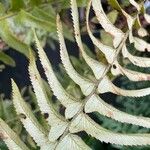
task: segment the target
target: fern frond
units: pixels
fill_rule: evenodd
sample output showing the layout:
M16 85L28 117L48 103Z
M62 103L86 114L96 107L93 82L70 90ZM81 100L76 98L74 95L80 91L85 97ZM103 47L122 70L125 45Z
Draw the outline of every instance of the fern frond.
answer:
M113 48L106 45L105 45L98 40L98 39L94 37L90 29L89 24L89 13L91 5L91 2L89 2L87 9L86 16L86 20L87 30L90 37L94 45L97 46L98 49L103 52L108 62L108 63L112 63L115 55L115 49L113 49Z
M130 51L129 53L125 44L122 49L122 53L124 57L124 58L128 58L134 65L141 67L149 67L150 66L150 62L149 58L141 57L132 55L131 53L130 55Z
M147 22L150 23L150 15L149 15L145 13L144 16Z
M142 26L141 28L141 24L140 27L138 30L138 34L140 37L144 37L149 35L149 34L146 29L145 30Z
M62 150L60 149L68 150L72 149L73 150L91 150L91 148L86 145L82 140L81 138L76 135L72 134L70 134L70 133L66 135L63 139L58 145L56 149L57 150Z
M142 97L150 94L150 89L149 87L147 88L136 90L128 90L122 89L113 84L106 76L100 83L98 86L98 92L101 93L111 92L118 95L132 97Z
M22 142L18 136L5 122L6 121L3 121L0 117L0 138L5 142L9 149L14 150L29 150L29 148Z
M121 42L124 36L124 33L119 29L114 26L109 20L104 12L104 10L103 10L101 2L98 0L92 0L92 5L96 15L99 22L105 30L107 32L111 34L114 38L113 43L115 48L117 48Z
M136 7L137 10L140 11L140 5L134 0L129 0L130 3L135 7Z
M31 53L30 59L29 70L29 72L31 81L37 98L38 104L40 108L40 109L43 113L48 115L47 121L51 127L50 131L49 138L50 141L54 141L63 133L66 128L67 124L68 124L64 117L62 116L57 112L56 111L51 103L48 99L48 97L44 89L44 87L39 73L36 67L35 60Z
M80 101L76 99L71 95L67 93L58 80L54 73L51 65L45 53L38 40L36 36L35 35L36 44L38 51L39 57L41 61L41 65L42 64L46 75L48 80L48 82L54 93L54 94L59 100L66 108L66 114L69 118L73 116L77 113L81 106L81 105ZM70 112L70 107L72 108L76 107L77 109L73 110L75 111Z
M97 95L92 95L90 99L87 102L84 109L86 113L97 112L98 112L103 115L111 118L123 123L127 123L141 126L145 127L150 128L150 118L143 117L131 115L127 113L121 111L108 104Z
M138 81L146 81L150 80L150 75L129 69L125 68L119 61L120 51L123 55L123 58L127 58L134 64L140 67L150 67L150 62L149 58L136 56L132 55L128 50L126 46L128 44L134 43L134 46L137 50L142 52L146 50L149 51L149 43L140 38L136 37L132 32L135 24L139 21L137 30L141 29L142 27L139 20L139 14L143 6L143 3L139 4L133 0L128 1L138 10L137 14L133 17L122 9L117 0L110 1L110 4L124 15L127 21L128 26L125 33L120 29L117 28L108 18L104 11L100 0L91 0L87 6L86 19L86 24L88 33L93 43L105 56L109 64L106 65L92 58L86 53L81 37L79 25L79 17L76 0L71 0L71 5L73 25L75 35L75 39L83 57L86 63L91 69L95 76L94 81L80 75L75 69L70 60L67 50L63 33L63 27L59 15L57 15L56 24L57 24L58 36L60 47L60 56L65 69L69 77L80 87L82 92L86 97L82 99L77 99L67 92L56 77L51 64L38 39L34 31L34 36L39 58L51 89L52 89L53 93L65 108L65 113L63 116L54 108L45 91L41 77L36 65L36 61L31 53L30 55L29 72L30 78L37 100L37 102L42 113L48 116L46 119L50 127L49 131L45 130L34 116L31 110L22 98L18 88L14 81L12 81L13 97L14 105L22 123L26 129L41 149L62 150L87 150L91 149L81 138L77 133L83 131L95 138L103 142L121 145L127 145L131 146L136 145L150 145L150 134L138 134L116 133L106 129L89 117L89 113L97 112L102 115L120 122L150 128L150 118L141 116L132 115L117 109L104 101L98 94L101 94L109 92L122 96L129 97L136 97L134 98L145 96L150 94L150 87L131 90L123 89L115 85L109 78L108 74L110 70L114 76L119 75L125 76L130 80L135 82ZM113 47L104 44L95 37L92 32L89 25L89 15L91 5L93 8L97 18L104 30L112 35L113 41ZM17 148L26 148L19 139L18 142L15 141L19 138L8 127L4 128L5 123L0 120L0 131L8 137L6 141L4 137L4 140L10 149L11 144L15 147L17 142ZM147 35L146 30L139 34L142 36ZM146 19L149 23L149 16L143 12ZM5 133L8 129L9 133Z
M142 73L135 71L130 70L121 66L117 60L114 64L116 67L117 68L113 68L112 66L111 70L112 74L116 76L117 75L125 75L129 80L134 81L146 81L150 80L150 74ZM143 63L144 63L144 61L140 61ZM132 60L134 60L133 58Z
M135 37L134 36L134 40L135 48L139 51L144 52L145 50L150 51L150 44L143 40L139 38Z
M86 62L92 70L96 78L99 79L100 75L101 77L104 71L105 71L106 67L105 65L93 59L87 55L84 49L84 47L82 43L80 31L79 26L79 19L78 21L79 16L78 15L77 4L75 0L71 0L71 6L72 14L73 24L75 36L76 41L81 52L83 57L84 58Z
M42 150L43 145L44 146L43 150L44 148L47 149L53 147L54 147L55 143L50 143L48 140L46 131L39 123L33 114L31 110L28 105L24 102L23 98L22 98L18 88L15 82L12 79L12 86L13 100L14 106L18 115L20 116L20 119L22 123L26 129L33 138L39 147L40 145Z
M82 113L72 122L72 123L70 127L70 132L72 133L81 132L79 131L84 131L93 137L94 137L99 140L108 143L118 144L127 145L146 145L150 143L150 135L148 134L127 134L115 133L108 130L102 127L98 124L94 122L91 118L86 115Z
M87 79L86 79L77 73L75 69L73 67L69 59L68 53L67 52L65 43L62 31L62 24L61 24L59 16L57 16L57 23L58 33L60 44L60 54L62 62L68 74L72 80L80 86L83 93L84 94L87 96L93 89L94 87L94 83L93 83Z

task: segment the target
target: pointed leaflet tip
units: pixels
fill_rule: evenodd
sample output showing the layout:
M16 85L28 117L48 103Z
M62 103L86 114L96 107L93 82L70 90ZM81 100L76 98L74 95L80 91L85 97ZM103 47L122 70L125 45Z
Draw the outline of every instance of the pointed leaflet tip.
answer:
M60 22L60 18L59 14L57 14L56 19L57 22Z
M11 84L12 86L16 83L15 82L11 77Z
M56 143L52 143L48 142L48 139L47 134L45 130L38 121L33 114L31 109L30 108L26 103L22 97L20 92L15 82L12 79L13 95L13 102L15 109L17 113L17 115L22 115L22 113L25 117L22 118L22 116L20 119L25 128L28 132L33 138L34 140L37 144L37 145L42 147L42 145L44 145L48 148L52 146L52 145Z
M16 90L19 90L17 85L13 79L11 77L11 82L12 90L12 94L14 94Z
M66 91L60 83L55 74L52 67L50 62L40 43L37 37L34 39L36 40L36 44L38 51L38 55L40 59L40 61L42 65L49 84L54 94L62 104L63 105L66 107L66 110L71 109L69 108L73 105L71 104L77 104L76 111L73 112L75 113L70 116L73 117L78 110L79 110L81 105L80 106L80 101L74 98L73 96L66 92Z
M61 59L66 71L70 77L75 83L79 85L84 95L86 95L86 96L90 94L90 93L93 89L94 87L94 83L82 76L76 71L71 63L67 50L63 34L63 31L61 21L57 20L57 27L59 40L60 46L60 51Z
M119 29L112 24L106 15L102 7L101 0L92 0L92 5L95 12L97 18L99 22L102 26L106 32L110 33L114 38L113 42L114 48L117 48L123 39L124 37L124 33Z
M82 43L81 35L80 33L79 22L79 18L77 6L76 0L72 0L71 2L71 6L72 14L73 24L75 36L76 41L81 52L84 59L89 66L93 72L96 78L99 79L105 69L106 66L98 61L92 58L88 55L87 55L85 51L84 46Z
M31 54L32 59L30 61L29 68L29 72L30 78L33 88L34 92L36 96L38 105L42 113L47 114L48 114L48 116L47 120L49 124L51 127L50 131L51 139L49 135L49 140L54 142L60 135L61 137L62 132L60 132L61 131L64 131L66 126L67 126L67 122L66 122L64 117L59 114L53 107L53 105L50 101L48 97L46 91L45 93L45 88L43 84L43 82L38 70L33 56ZM59 128L60 131L54 133L52 133L58 129L58 125L60 124L64 125L59 127ZM52 130L53 128L53 132Z
M112 63L115 55L115 49L114 49L111 47L106 45L101 42L96 38L95 37L92 33L90 29L89 22L89 16L91 4L91 1L90 1L87 7L86 16L86 24L88 33L94 45L101 51L102 51L102 54L103 52L105 56L108 62L108 63ZM95 74L96 75L100 74L100 76L101 76L100 72ZM102 74L104 72L102 71L101 71Z
M127 123L140 126L148 128L150 128L150 118L141 116L137 116L129 114L125 112L119 110L107 103L98 96L99 95L93 94L90 99L89 99L85 105L85 108L84 109L86 113L98 112L99 113L104 116L106 116L115 120L123 123Z
M100 83L99 82L98 88L98 92L101 93L111 92L117 95L119 95L129 97L141 97L146 96L150 94L150 87L141 89L133 90L128 90L120 88L113 84L107 76L106 75Z
M97 123L92 120L89 116L83 113L80 113L72 122L70 126L69 131L72 133L76 133L81 131L85 131L88 134L103 142L115 144L120 145L131 145L129 146L138 145L150 145L150 134L143 134L137 133L131 134L117 133L104 128Z

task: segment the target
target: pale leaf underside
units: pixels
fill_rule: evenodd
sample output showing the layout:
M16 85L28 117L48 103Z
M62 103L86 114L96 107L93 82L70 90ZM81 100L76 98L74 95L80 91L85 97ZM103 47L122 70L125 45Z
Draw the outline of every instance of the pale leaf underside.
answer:
M26 146L20 139L16 134L17 133L14 133L12 129L1 119L0 120L0 136L3 141L4 139L4 141L8 147L9 149L14 150L29 150Z
M111 23L104 11L100 0L92 0L88 3L86 15L86 21L87 31L94 45L105 55L108 65L106 65L90 57L85 51L81 37L79 25L79 15L76 0L71 0L71 10L75 39L83 57L88 66L91 68L95 77L93 81L81 75L75 69L70 60L64 38L62 24L59 15L57 15L56 23L57 25L58 37L60 45L60 54L63 65L68 75L80 88L85 98L81 100L75 98L65 90L57 78L53 70L52 66L35 33L34 36L39 58L51 89L56 97L65 108L65 116L61 115L58 110L55 110L51 101L49 100L44 88L43 83L35 62L34 56L30 55L29 72L30 78L37 100L40 109L42 114L47 114L48 116L46 120L51 127L48 133L40 124L33 114L31 110L22 97L17 86L13 80L12 82L13 96L13 102L17 113L20 117L21 122L37 144L39 146L44 150L49 149L54 150L71 150L69 149L78 150L86 150L91 149L76 133L83 131L95 138L103 142L121 145L150 145L150 134L125 134L112 132L104 128L99 124L92 120L88 115L90 113L97 112L102 115L123 123L131 124L140 126L150 128L150 118L132 115L117 109L109 104L99 97L99 94L110 92L120 96L135 97L142 97L150 94L150 87L139 89L129 90L120 88L114 84L112 82L107 75L108 71L111 71L114 76L119 75L125 76L130 80L135 82L138 81L146 81L150 80L150 75L136 71L131 70L124 67L120 64L117 58L121 50L123 58L128 58L131 63L140 67L150 67L150 62L149 58L136 56L132 55L128 50L126 45L127 43L127 38L129 38L130 43L134 43L135 48L139 51L150 51L150 44L142 39L133 36L132 30L135 21L139 20L139 16L137 14L135 18L126 13L121 7L118 2L114 0L116 4L116 9L122 13L125 17L128 25L126 33L119 29ZM91 5L94 10L96 17L104 30L112 35L113 43L113 47L104 44L94 36L90 28L89 16ZM0 130L4 138L3 139L9 148L14 150L19 149L27 150L28 149L24 143L22 143L15 133L6 125L4 129L5 124L4 121L0 120ZM139 12L142 8L141 5L133 0L128 0ZM141 37L148 36L145 29L138 32ZM149 14L144 14L145 19L149 22Z

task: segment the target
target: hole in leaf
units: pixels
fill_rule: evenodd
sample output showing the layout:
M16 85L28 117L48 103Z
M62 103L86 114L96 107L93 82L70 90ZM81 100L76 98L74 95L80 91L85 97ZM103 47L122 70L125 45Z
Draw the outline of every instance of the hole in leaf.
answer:
M145 53L148 53L148 49L146 47L145 49Z
M112 67L115 69L117 68L115 64L114 63Z
M48 113L44 113L44 117L46 120L49 116L49 114Z
M19 118L26 119L26 115L22 113L18 116L21 117Z
M76 35L77 36L79 36L78 32Z
M74 118L69 118L68 121L70 121Z

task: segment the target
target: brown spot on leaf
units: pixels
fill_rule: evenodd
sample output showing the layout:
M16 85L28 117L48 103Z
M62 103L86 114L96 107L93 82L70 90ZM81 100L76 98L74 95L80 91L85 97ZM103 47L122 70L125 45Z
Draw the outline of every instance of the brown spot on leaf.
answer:
M36 74L35 76L34 76L36 80L37 78Z
M147 76L147 80L150 80L150 76Z
M1 133L0 133L0 140L3 140L9 138L3 135L5 134Z
M112 111L108 111L107 114L108 117L113 117L113 112Z
M138 78L138 81L144 81L145 80L142 76Z
M4 49L6 47L6 43L4 42L0 39L0 49Z

